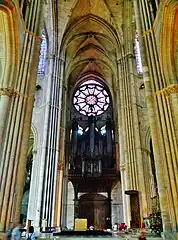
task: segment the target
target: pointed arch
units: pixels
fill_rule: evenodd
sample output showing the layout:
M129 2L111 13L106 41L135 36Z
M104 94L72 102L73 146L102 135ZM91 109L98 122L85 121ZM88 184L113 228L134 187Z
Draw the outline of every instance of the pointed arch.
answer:
M160 37L160 46L161 60L162 70L167 81L167 85L177 83L178 73L178 67L176 61L176 60L178 56L178 50L177 52L178 46L177 42L178 34L178 30L177 32L178 26L178 2L174 0L170 0L165 3L163 11L161 32Z
M0 3L0 27L2 34L0 40L1 51L0 52L0 85L14 87L15 80L14 76L18 75L16 70L18 66L19 61L19 57L18 52L19 51L18 40L19 36L18 35L18 24L16 20L14 19L17 19L16 11L14 11L14 7L13 4L7 3L5 4L8 6L2 5Z

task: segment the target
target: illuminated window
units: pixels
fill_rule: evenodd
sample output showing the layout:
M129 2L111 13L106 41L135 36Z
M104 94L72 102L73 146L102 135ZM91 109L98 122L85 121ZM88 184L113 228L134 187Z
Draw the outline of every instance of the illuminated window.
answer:
M136 62L137 72L139 73L143 73L142 66L141 58L140 49L139 45L138 34L136 34L135 41L135 54Z
M80 126L78 126L78 133L79 135L83 135L83 128Z
M106 111L108 109L110 102L109 96L104 86L96 81L92 80L89 80L81 85L76 90L73 97L73 104L77 111L84 115L89 116L96 116L100 115Z
M46 36L43 32L42 36L42 40L40 49L39 60L38 67L38 71L37 73L41 75L41 74L44 75L45 71L45 66L47 51L47 45Z
M101 127L101 134L104 135L106 134L106 125L102 126L104 127Z

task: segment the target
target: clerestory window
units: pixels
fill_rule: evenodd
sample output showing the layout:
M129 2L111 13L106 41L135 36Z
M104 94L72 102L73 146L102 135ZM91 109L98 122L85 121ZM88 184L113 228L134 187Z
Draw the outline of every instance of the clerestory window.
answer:
M141 58L140 49L139 43L138 34L136 34L135 39L135 51L136 65L137 71L139 74L143 73L142 66Z
M40 50L39 58L38 69L37 73L40 75L44 75L45 73L45 65L46 61L47 49L47 42L45 33L43 31L42 36L42 40Z

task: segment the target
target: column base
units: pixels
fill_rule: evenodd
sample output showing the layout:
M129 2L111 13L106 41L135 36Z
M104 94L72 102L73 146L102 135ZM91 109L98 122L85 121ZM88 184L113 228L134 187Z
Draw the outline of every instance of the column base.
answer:
M61 232L61 227L56 227L56 232Z
M0 239L5 240L7 239L7 236L5 232L0 232Z
M178 240L178 232L170 232L166 231L161 233L161 237L165 240Z
M40 234L40 227L38 227L34 226L34 232L38 234Z

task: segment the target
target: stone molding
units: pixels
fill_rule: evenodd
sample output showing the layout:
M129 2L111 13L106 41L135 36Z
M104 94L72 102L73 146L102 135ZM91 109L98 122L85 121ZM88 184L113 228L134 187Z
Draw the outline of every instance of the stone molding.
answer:
M121 164L120 167L120 171L125 171L126 169L126 164Z
M5 88L0 88L0 96L6 96L11 97L16 95L15 91L13 89Z
M159 90L155 92L150 95L146 96L146 98L151 99L151 98L162 94L162 95L166 95L164 96L168 97L172 94L178 94L178 84L171 84L173 85L169 85L168 87L161 90Z
M0 88L0 96L7 96L11 98L12 97L21 96L19 97L27 98L27 94L26 96L25 94L14 90L15 89L5 88Z
M178 84L173 84L169 86L168 86L166 90L171 94L178 93Z

